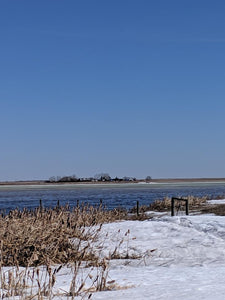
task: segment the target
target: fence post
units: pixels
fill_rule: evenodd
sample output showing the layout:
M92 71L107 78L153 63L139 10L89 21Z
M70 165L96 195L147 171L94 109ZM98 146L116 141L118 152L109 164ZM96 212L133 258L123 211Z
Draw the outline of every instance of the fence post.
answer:
M186 201L186 215L189 215L189 211L188 198Z
M77 200L77 208L79 209L80 208L79 205L79 200Z
M174 199L172 196L171 203L171 216L174 216Z
M58 199L57 201L57 209L59 209L60 205L60 201Z
M40 199L39 203L39 207L41 211L43 208L42 203L42 199Z
M139 216L139 201L137 199L137 207L136 212L137 210L137 216Z

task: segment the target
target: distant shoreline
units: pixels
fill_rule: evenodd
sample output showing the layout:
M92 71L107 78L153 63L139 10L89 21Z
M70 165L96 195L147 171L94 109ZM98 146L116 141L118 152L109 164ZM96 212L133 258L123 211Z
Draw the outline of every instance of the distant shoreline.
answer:
M63 185L67 184L65 185L71 184L69 185L92 184L94 185L99 184L113 184L111 185L118 184L124 184L145 183L198 183L207 183L205 182L214 183L225 182L225 178L165 178L161 179L153 179L149 181L147 181L143 179L129 182L130 181L119 181L121 182L113 181L114 182L107 181L87 182L57 182L50 182L45 180L41 180L13 181L6 181L0 182L0 186L9 185L15 186L18 185Z

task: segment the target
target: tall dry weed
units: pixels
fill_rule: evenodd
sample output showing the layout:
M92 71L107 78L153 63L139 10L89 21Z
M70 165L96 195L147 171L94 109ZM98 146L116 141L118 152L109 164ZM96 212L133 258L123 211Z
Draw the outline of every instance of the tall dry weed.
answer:
M97 208L86 206L74 208L72 211L67 207L59 207L52 209L44 209L41 207L33 211L24 210L22 211L16 210L12 211L7 215L0 215L0 222L1 259L3 266L37 266L49 263L62 264L73 261L90 260L94 258L94 254L89 251L79 252L79 245L75 245L71 243L71 239L76 239L81 242L86 241L93 242L98 232L96 225L101 226L102 223L115 221L123 218L125 214L117 211L107 211ZM94 225L95 229L93 230Z
M22 211L17 209L9 212L9 215L3 214L0 215L0 285L1 299L9 297L21 297L18 299L52 299L54 295L53 291L57 274L63 266L69 263L72 271L72 277L69 291L63 294L74 299L78 295L90 295L94 291L106 290L108 271L108 263L107 259L103 258L93 249L92 245L96 242L103 223L116 221L125 218L127 213L121 210L106 211L103 207L78 206L71 210L68 206L45 209L41 206L32 212L26 209ZM78 278L79 271L85 266L83 262L86 262L86 266L92 266L90 271L84 279L80 282ZM86 280L92 278L92 282L87 289L85 285Z
M147 211L156 211L160 212L169 211L171 210L171 199L170 197L166 197L162 200L156 200L148 205L146 205L140 206L140 213L143 213ZM188 199L189 207L189 209L194 210L200 209L210 198L209 196L199 197L197 197L190 195L186 197L182 197L185 199ZM136 207L135 207L131 209L131 212L136 212ZM180 203L176 205L181 205Z

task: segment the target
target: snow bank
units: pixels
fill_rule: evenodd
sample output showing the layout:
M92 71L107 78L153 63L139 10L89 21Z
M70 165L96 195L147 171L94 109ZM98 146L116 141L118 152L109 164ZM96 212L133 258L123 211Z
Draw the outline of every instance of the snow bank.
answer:
M110 299L124 300L129 299L173 300L184 299L191 300L202 299L209 300L213 299L220 300L224 300L225 290L225 218L220 216L206 215L175 217L165 216L157 217L153 219L145 221L126 221L107 224L103 225L99 241L90 246L103 257L109 257L109 254L121 259L110 260L110 264L108 281L115 281L116 285L115 289L111 291L97 292L92 295L91 299L101 300ZM68 291L72 277L71 268L63 267L57 274L56 283L54 289L55 293L64 291ZM79 275L81 279L87 276L89 269L84 269ZM54 299L67 299L66 297L61 296L57 298L57 295Z
M214 200L208 200L207 203L212 204L225 204L225 199L218 199Z
M130 235L120 249L122 254L126 249L126 242L128 243L132 253L141 254L142 258L138 260L133 260L113 261L110 272L111 279L116 280L117 284L122 287L131 287L127 289L108 292L95 293L93 299L165 299L189 299L193 300L200 299L224 299L225 289L225 218L216 216L204 215L199 216L177 217L164 217L143 222L133 221L110 224L105 225L103 229L109 233L108 237L113 243L116 238L116 231L120 230L119 232L122 237L129 229ZM109 240L105 245L108 251L111 248Z

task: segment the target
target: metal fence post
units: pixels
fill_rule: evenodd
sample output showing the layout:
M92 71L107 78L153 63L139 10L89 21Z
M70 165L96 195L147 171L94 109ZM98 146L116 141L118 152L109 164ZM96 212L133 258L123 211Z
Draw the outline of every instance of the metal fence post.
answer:
M186 215L189 215L189 206L188 199L187 199L172 197L171 200L171 216L174 216L175 214L175 200L180 201L184 201L185 203L185 207Z

